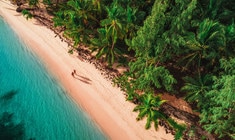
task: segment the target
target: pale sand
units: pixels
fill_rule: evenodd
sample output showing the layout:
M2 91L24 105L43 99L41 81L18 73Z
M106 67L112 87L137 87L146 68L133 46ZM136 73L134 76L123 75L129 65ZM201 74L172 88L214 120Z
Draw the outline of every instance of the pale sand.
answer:
M92 118L110 139L119 140L136 140L140 139L147 140L170 140L174 137L170 134L166 134L164 129L160 127L158 131L154 131L153 127L149 130L145 130L145 120L136 122L137 113L132 112L134 105L126 101L123 92L118 88L113 86L110 81L106 80L99 70L98 70L91 64L79 60L76 55L67 54L68 48L66 43L61 42L59 38L54 38L55 34L50 30L43 26L38 25L34 20L27 20L20 14L15 12L16 7L11 5L8 1L0 0L0 14L27 45L31 49L41 58L50 72L56 77L76 103L78 103ZM75 68L79 75L90 79L90 81L81 77L78 79L72 77L71 73ZM85 83L89 81L89 84Z

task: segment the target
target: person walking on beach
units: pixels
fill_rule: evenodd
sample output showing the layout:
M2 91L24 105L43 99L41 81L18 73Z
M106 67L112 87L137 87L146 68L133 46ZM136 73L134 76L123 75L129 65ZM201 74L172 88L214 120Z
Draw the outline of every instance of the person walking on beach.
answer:
M74 78L74 70L71 74Z
M76 74L77 75L75 68L71 74L74 78Z

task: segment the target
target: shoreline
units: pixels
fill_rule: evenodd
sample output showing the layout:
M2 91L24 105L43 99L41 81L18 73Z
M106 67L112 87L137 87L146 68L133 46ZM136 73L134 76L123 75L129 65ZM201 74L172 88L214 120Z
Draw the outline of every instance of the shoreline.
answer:
M145 139L150 140L154 139L165 140L170 140L174 137L170 134L166 134L164 128L159 126L159 130L155 131L153 125L150 130L145 130L145 120L136 122L136 118L138 114L132 111L135 105L126 101L123 92L118 88L113 86L110 81L109 81L102 76L100 71L96 69L94 65L84 62L77 58L75 53L72 55L67 52L68 50L67 43L61 41L58 37L56 39L54 32L45 27L38 24L36 20L30 19L28 20L19 13L15 11L16 7L12 6L9 1L0 0L0 16L7 22L20 38L42 61L51 74L55 77L74 101L85 111L110 139L136 140L141 139ZM78 74L78 78L74 78L70 73L75 69Z

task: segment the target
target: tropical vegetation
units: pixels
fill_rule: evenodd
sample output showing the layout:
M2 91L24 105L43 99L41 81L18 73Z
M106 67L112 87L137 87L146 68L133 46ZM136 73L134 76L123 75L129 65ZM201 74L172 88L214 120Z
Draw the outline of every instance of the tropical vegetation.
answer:
M97 55L95 58L105 60L110 68L115 63L126 66L128 70L123 74L115 79L115 82L126 92L128 101L132 101L137 105L133 110L139 112L137 120L147 117L146 129L148 129L153 121L156 130L158 125L159 120L163 119L171 125L177 132L174 139L180 139L186 127L178 124L159 110L162 104L168 102L160 99L160 92L166 92L180 96L185 98L200 115L200 124L207 132L212 133L214 137L224 139L235 139L235 54L235 0L114 0L110 1L106 0L46 0L42 1L28 0L28 4L33 7L39 7L43 4L54 17L53 19L55 27L63 27L64 31L64 36L72 39L74 43L73 48L78 49L81 43ZM24 11L22 12L33 17L33 13Z

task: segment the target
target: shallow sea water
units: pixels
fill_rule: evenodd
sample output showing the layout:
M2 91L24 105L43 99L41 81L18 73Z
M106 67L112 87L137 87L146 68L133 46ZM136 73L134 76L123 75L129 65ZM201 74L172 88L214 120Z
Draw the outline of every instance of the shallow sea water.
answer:
M38 140L104 140L108 138L105 135L83 110L76 104L73 101L62 87L48 72L40 61L20 39L4 21L0 16L0 117L3 112L7 112L13 114L13 119L14 123L22 123L24 126L24 139L28 139L32 138Z

